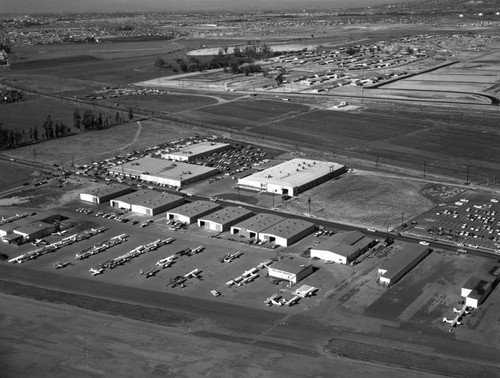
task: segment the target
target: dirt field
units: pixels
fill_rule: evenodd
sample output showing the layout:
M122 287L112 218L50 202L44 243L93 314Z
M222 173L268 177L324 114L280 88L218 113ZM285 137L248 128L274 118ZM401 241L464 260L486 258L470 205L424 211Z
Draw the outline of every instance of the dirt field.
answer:
M287 202L282 206L283 210L304 214L308 213L308 199L311 198L311 212L314 217L350 224L362 225L366 227L374 227L380 230L384 230L401 224L401 213L404 212L404 219L408 220L433 207L433 202L419 193L429 183L418 181L413 181L391 177L372 175L357 171L348 173L336 180L330 181L312 189Z

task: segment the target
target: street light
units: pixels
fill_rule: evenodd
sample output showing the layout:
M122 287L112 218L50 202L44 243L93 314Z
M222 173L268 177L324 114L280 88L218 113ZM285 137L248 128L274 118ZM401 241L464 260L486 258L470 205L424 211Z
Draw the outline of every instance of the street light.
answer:
M401 213L401 225L403 228L404 220L404 216L405 212L403 210Z

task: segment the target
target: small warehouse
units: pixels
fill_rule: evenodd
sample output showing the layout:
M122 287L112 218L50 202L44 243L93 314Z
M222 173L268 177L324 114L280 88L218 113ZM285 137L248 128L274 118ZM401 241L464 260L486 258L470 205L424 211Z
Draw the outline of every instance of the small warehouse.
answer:
M88 202L95 204L102 204L108 202L112 199L122 196L129 193L133 192L133 189L127 186L123 185L106 185L87 192L80 193L80 200Z
M208 230L221 232L229 230L231 226L240 222L252 216L253 215L252 211L244 208L238 207L226 207L222 209L207 215L207 216L198 219L198 227L204 228Z
M308 235L315 231L316 227L313 223L299 219L287 218L273 225L260 232L258 238L263 241L267 241L283 247L288 247Z
M274 225L284 220L284 218L280 216L272 214L266 213L260 213L239 223L231 227L231 234L240 236L240 235L247 238L259 240L259 236L261 232Z
M221 208L221 206L214 202L208 201L202 201L200 200L177 207L167 212L167 220L175 220L189 225L190 224L197 222L198 219L207 215Z
M378 269L379 281L386 286L390 286L396 283L427 256L430 252L430 247L418 244L408 244L403 250L399 252L389 260L383 263L383 265Z
M313 266L310 264L303 264L296 260L286 259L288 260L282 260L268 267L268 275L271 277L288 281L290 284L290 286L299 282L309 275L313 272Z
M354 260L363 253L376 244L375 240L367 237L362 233L358 231L352 231L350 232L338 233L314 246L310 249L311 258L318 258L322 260L343 264L349 263Z
M219 173L216 169L194 164L190 164L149 157L146 157L125 163L119 166L115 166L109 169L109 172L115 175L137 178L146 182L172 186L180 188L191 183L199 181Z
M480 277L472 277L462 286L461 291L461 295L465 300L465 305L474 308L478 308L487 298L499 282L499 277L500 269L497 268L495 275L490 274L486 274Z
M21 236L24 241L31 241L45 237L56 231L56 225L48 223L41 221L37 221L19 227L13 230L13 233Z
M160 192L152 190L140 190L117 198L110 201L111 206L121 209L129 210L135 213L151 216L153 216L179 206L183 204L185 201L184 197L163 192Z
M170 152L162 154L162 158L182 162L188 162L204 157L213 153L222 151L228 149L231 145L226 143L208 142L200 142L183 148L176 152Z
M303 159L293 159L238 180L238 186L241 188L256 191L261 191L283 195L294 196L311 188L340 175L347 171L346 167L337 163Z

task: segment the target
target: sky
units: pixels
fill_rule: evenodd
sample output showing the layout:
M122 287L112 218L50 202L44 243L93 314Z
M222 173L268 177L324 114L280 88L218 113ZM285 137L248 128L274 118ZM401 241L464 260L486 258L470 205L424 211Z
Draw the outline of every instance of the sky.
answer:
M24 13L29 14L51 12L98 12L121 11L173 11L206 10L211 9L236 11L240 9L245 10L270 9L294 9L341 8L365 6L399 2L407 2L412 0L0 0L0 14L15 13Z

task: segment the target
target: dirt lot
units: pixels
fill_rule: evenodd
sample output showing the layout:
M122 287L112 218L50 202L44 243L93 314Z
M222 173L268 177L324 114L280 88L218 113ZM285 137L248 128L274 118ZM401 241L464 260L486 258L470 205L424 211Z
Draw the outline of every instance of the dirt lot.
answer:
M433 207L433 202L419 193L429 183L420 181L414 181L379 175L366 174L362 171L355 171L346 174L335 180L330 181L303 193L282 205L282 210L303 214L308 213L309 209L308 199L311 198L311 212L314 217L350 224L363 225L367 227L373 227L384 230L401 224L401 213L404 212L404 219L408 220Z
M12 188L22 185L26 182L30 182L34 176L35 171L31 169L20 166L17 164L9 162L0 161L0 172L2 172L2 178L0 181L0 191L6 190Z

